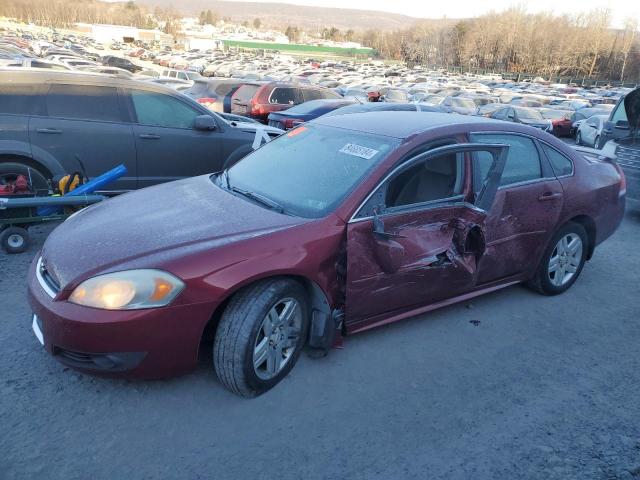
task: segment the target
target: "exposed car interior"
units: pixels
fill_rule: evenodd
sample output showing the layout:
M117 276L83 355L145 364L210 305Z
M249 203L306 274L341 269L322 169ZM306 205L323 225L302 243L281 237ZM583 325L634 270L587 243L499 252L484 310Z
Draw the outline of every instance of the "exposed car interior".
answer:
M386 205L389 208L434 201L453 197L462 193L462 158L454 154L450 154L424 160L402 173L390 182L387 190Z

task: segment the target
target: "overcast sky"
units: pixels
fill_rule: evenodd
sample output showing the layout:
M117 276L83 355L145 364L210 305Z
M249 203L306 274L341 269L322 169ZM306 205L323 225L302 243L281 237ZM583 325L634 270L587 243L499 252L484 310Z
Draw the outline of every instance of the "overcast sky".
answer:
M416 17L431 18L440 18L444 16L452 18L460 18L477 16L492 10L503 10L513 5L525 5L528 11L533 12L546 11L559 14L568 13L577 13L596 8L609 8L613 14L615 26L622 26L625 18L631 16L640 17L640 0L538 0L526 2L515 2L511 0L446 0L442 1L426 0L281 0L251 0L263 2L276 1L301 5L375 10L405 14Z

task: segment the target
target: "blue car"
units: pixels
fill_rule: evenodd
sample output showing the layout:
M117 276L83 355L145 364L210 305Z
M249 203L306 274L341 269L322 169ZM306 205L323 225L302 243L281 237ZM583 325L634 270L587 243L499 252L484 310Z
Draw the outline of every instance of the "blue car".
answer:
M268 117L268 125L274 127L286 130L292 129L298 125L314 119L342 107L356 103L355 101L344 99L319 99L317 100L311 100L282 111L270 113Z

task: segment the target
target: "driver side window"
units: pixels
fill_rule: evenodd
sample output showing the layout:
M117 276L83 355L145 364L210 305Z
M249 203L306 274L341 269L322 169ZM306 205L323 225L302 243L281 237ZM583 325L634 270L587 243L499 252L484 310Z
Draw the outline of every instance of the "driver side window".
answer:
M163 127L189 129L193 127L195 119L201 113L169 95L153 92L138 90L131 90L131 97L136 116L139 124L143 125Z
M386 187L385 204L386 208L392 208L425 203L448 199L462 194L463 186L463 156L459 154L446 154L418 162L391 179Z

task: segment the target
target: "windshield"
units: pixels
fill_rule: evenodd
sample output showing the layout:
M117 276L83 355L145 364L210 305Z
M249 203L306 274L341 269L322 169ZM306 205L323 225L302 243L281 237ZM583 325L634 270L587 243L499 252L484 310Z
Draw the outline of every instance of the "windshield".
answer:
M320 125L306 125L297 128L260 148L240 161L227 171L227 179L230 186L265 197L281 206L286 212L308 218L319 218L333 210L348 194L370 169L374 167L399 145L400 140L392 137L376 136L350 130L346 130Z

